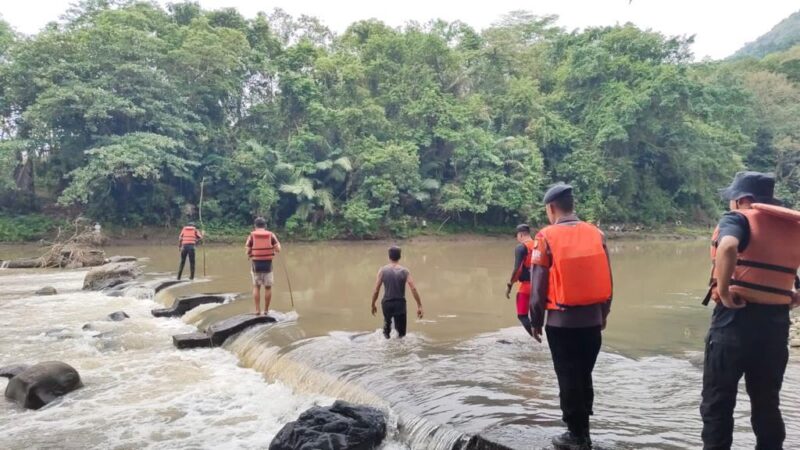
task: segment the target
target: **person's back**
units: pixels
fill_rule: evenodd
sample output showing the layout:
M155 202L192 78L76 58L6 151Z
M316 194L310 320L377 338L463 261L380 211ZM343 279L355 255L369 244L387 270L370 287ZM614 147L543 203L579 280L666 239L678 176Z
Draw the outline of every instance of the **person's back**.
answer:
M381 278L384 288L383 302L394 300L405 300L405 289L409 272L406 268L398 264L387 264L380 269Z

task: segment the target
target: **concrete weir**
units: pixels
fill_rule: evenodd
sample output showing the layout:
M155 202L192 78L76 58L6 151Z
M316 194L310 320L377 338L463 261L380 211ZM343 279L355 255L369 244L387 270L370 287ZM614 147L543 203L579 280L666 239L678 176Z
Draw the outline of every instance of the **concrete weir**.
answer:
M273 323L278 321L274 318L266 315L242 314L230 318L216 323L212 325L204 332L200 332L177 335L173 336L173 343L177 348L182 349L209 347L217 347L222 345L226 339L251 327L262 324Z
M231 296L222 294L213 294L207 293L181 297L175 300L172 306L168 308L153 309L151 312L154 317L178 317L183 315L190 310L204 304L215 303L223 303Z

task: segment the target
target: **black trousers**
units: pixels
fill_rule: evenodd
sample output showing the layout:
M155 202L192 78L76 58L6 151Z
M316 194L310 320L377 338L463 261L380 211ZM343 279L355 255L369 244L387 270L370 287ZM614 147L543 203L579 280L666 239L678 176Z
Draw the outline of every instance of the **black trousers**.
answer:
M564 328L547 326L545 329L559 386L560 405L562 412L562 418L572 433L579 435L589 435L589 416L593 414L593 404L594 396L592 374L602 342L601 327L577 328Z
M394 321L394 327L397 331L400 338L406 336L407 322L406 299L394 299L392 300L385 300L381 303L384 320L383 334L388 339L390 336L392 321Z
M751 424L757 440L756 450L782 450L785 437L785 427L779 407L781 386L788 359L788 320L783 323L775 322L756 327L744 320L738 320L722 328L711 328L706 340L701 411L703 422L702 438L705 450L730 449L732 445L732 436L734 425L733 414L740 380L743 375L751 405Z
M181 248L180 264L179 266L177 279L180 280L182 276L182 274L187 257L188 256L190 268L190 279L194 280L193 279L195 274L195 247L192 245L186 245Z

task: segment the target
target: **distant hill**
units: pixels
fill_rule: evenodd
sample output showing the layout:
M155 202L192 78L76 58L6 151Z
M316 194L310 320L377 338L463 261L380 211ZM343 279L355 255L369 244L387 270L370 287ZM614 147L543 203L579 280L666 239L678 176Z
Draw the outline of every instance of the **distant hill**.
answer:
M752 42L747 43L740 49L731 56L735 58L750 56L760 58L770 53L778 51L786 50L797 44L800 44L800 11L797 11L780 22L769 31Z

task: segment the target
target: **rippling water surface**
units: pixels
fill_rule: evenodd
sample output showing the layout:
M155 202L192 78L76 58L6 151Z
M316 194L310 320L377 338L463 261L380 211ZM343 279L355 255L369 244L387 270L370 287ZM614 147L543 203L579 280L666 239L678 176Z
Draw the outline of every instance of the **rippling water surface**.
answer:
M516 448L545 448L551 435L561 431L556 382L547 346L534 343L517 324L513 303L503 295L513 259L513 240L465 239L456 241L417 242L404 245L404 262L411 270L421 290L427 317L410 323L407 339L385 341L379 332L380 320L369 314L369 296L377 269L384 261L386 243L287 244L283 258L294 289L294 320L249 330L228 341L222 349L178 351L171 346L171 335L203 328L216 321L251 309L247 263L241 246L210 246L206 251L207 277L202 277L202 252L198 254L198 282L165 291L152 299L146 289L133 290L118 298L80 291L83 271L0 271L0 365L58 359L70 363L82 373L86 387L36 413L0 401L0 448L60 447L140 448L144 443L156 448L264 448L282 425L313 404L326 404L337 398L376 405L390 411L392 427L388 448L447 448L465 433L475 433ZM699 305L708 271L707 251L703 242L638 243L612 243L616 293L610 321L594 377L597 389L593 433L602 448L698 448L701 423L697 411L701 384L702 341L711 312ZM154 319L148 312L182 295L200 292L243 293L229 304L204 306L179 319ZM785 448L800 447L800 360L792 352L782 397L789 436ZM164 277L178 262L173 246L139 246L108 249L109 254L130 254L148 258L145 279ZM737 410L736 448L754 447L744 392ZM273 310L292 311L284 269L278 264ZM35 255L35 247L0 247L0 254ZM46 284L58 288L59 296L35 297L31 292ZM104 321L105 314L124 309L132 318L122 322Z

